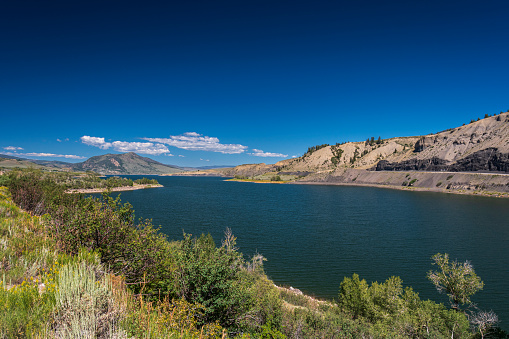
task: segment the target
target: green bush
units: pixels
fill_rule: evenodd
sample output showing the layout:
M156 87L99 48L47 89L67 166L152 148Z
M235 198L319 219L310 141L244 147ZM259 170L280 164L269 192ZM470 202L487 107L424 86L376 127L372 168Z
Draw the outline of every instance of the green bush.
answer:
M202 235L198 238L192 238L189 234L184 234L184 239L180 244L179 250L176 252L175 265L172 276L172 293L188 302L202 304L205 308L203 322L210 322L218 321L223 326L232 326L236 323L235 315L243 308L246 296L238 282L242 259L240 254L231 248L224 246L218 248L210 235Z
M164 235L158 232L148 220L142 220L138 223L134 223L134 212L130 204L121 204L119 196L115 199L104 193L101 199L90 197L81 200L79 204L69 207L62 208L55 211L52 232L64 251L76 255L82 248L97 252L100 256L103 263L116 275L124 275L128 283L133 285L133 290L138 290L142 281L149 286L158 279L162 263L167 263L167 258L172 253Z
M402 282L399 277L392 277L381 283L373 282L370 287L365 280L361 280L355 273L351 278L345 278L341 284L338 302L340 308L352 314L355 319L364 319L373 325L375 333L382 337L392 337L396 335L404 337L450 337L461 338L469 336L469 324L466 315L452 310L448 310L441 304L437 304L431 301L422 301L417 294L410 288L403 289Z
M41 335L46 331L47 325L50 320L54 306L54 300L51 292L47 292L40 294L37 283L30 280L24 280L21 284L9 287L4 279L0 287L0 335L4 338L32 338L37 335Z

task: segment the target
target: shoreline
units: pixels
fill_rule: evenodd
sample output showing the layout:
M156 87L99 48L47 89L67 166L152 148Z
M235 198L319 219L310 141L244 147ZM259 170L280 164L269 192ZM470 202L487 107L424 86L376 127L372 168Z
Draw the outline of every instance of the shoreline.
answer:
M344 182L316 181L307 181L303 180L285 181L255 180L230 178L223 181L259 183L276 184L316 185L339 186L366 187L371 187L407 191L427 192L448 194L452 194L487 197L502 198L509 198L509 192L494 191L477 189L451 188L450 189L437 187L435 184L433 187L413 186L403 186L391 184L366 183ZM509 174L503 173L499 174L489 173L472 173L450 172L442 172L439 174L450 174L454 175L459 174L472 174L486 176L501 175L505 176ZM425 174L429 172L420 172L419 173Z
M238 179L232 178L234 179L226 179L223 181L238 182L259 183L281 184L293 183L290 181L278 181L262 180L258 180L242 179Z
M164 187L163 185L143 184L135 184L132 186L125 186L110 188L103 188L81 189L74 189L66 190L65 193L73 194L80 193L84 194L101 193L109 191L114 192L130 191L142 189Z
M366 187L370 187L390 189L396 190L407 191L429 192L434 193L453 194L475 196L489 197L500 198L509 198L509 193L489 191L481 191L446 189L427 187L402 186L378 184L344 183L322 182L302 181L294 181L289 184L306 185L323 185L330 186L328 185L339 186Z

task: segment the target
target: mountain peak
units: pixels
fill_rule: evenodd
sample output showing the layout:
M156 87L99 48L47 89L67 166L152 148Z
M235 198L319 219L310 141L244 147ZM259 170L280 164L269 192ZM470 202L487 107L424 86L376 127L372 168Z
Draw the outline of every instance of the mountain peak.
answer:
M80 171L93 171L101 174L112 175L154 175L175 173L183 171L178 166L166 165L149 158L141 156L133 152L127 152L129 153L113 154L108 154L92 157L84 162L72 165L73 170Z

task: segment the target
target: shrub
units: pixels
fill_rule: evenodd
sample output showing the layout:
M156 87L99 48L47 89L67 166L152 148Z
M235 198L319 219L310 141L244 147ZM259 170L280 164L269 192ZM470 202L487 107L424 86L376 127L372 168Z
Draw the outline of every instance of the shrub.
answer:
M0 175L0 186L8 186L10 180L8 175L4 174L5 175Z
M483 289L484 284L476 274L471 264L467 261L463 263L455 261L449 262L449 258L448 254L443 254L438 253L432 257L434 264L440 269L437 271L428 271L428 278L435 286L440 293L445 291L449 297L453 309L459 309L460 304L471 304L470 296Z
M469 333L469 324L466 315L452 310L448 310L441 304L437 304L432 301L422 301L417 294L410 288L403 289L401 278L392 276L383 283L373 282L370 287L365 280L361 280L355 273L351 278L345 278L341 284L338 305L344 310L353 314L354 318L373 324L372 332L375 337L467 337Z
M54 303L51 292L39 293L38 284L30 280L24 280L21 284L10 287L8 287L5 280L1 283L0 290L0 335L4 338L13 338L32 337L36 334L42 335L45 331L53 310Z
M64 207L55 211L53 226L51 230L63 250L68 253L75 254L84 248L90 251L96 251L101 257L101 261L108 266L115 275L123 274L129 284L144 282L149 284L155 281L158 276L161 264L165 263L171 251L164 235L160 234L147 220L134 224L134 212L130 204L121 204L119 196L115 199L103 193L102 200L91 197L81 200L79 204L72 207ZM140 285L136 285L133 289L138 289Z
M121 311L115 308L112 294L109 288L109 276L103 276L102 280L97 280L96 271L101 267L89 267L83 262L66 265L60 268L58 275L58 287L55 293L56 299L56 312L53 330L57 337L67 337L71 338L78 337L107 337L113 330L111 325L116 323Z
M189 234L184 234L184 239L181 243L175 259L175 268L172 273L172 290L173 294L189 302L204 305L203 322L213 322L217 321L223 326L232 326L236 323L235 315L241 311L247 297L238 282L242 259L241 255L234 249L234 242L217 249L211 235L202 235L198 238L192 238Z

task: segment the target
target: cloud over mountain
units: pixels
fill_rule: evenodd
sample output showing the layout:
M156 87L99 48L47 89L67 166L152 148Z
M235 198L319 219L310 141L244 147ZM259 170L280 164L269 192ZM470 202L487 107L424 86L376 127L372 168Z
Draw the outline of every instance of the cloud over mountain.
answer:
M142 154L159 155L171 152L169 150L165 145L161 144L155 144L151 142L134 142L120 141L106 142L104 137L99 137L83 136L79 139L81 139L82 143L91 146L97 147L104 150L111 148L116 151L121 152L134 152Z

